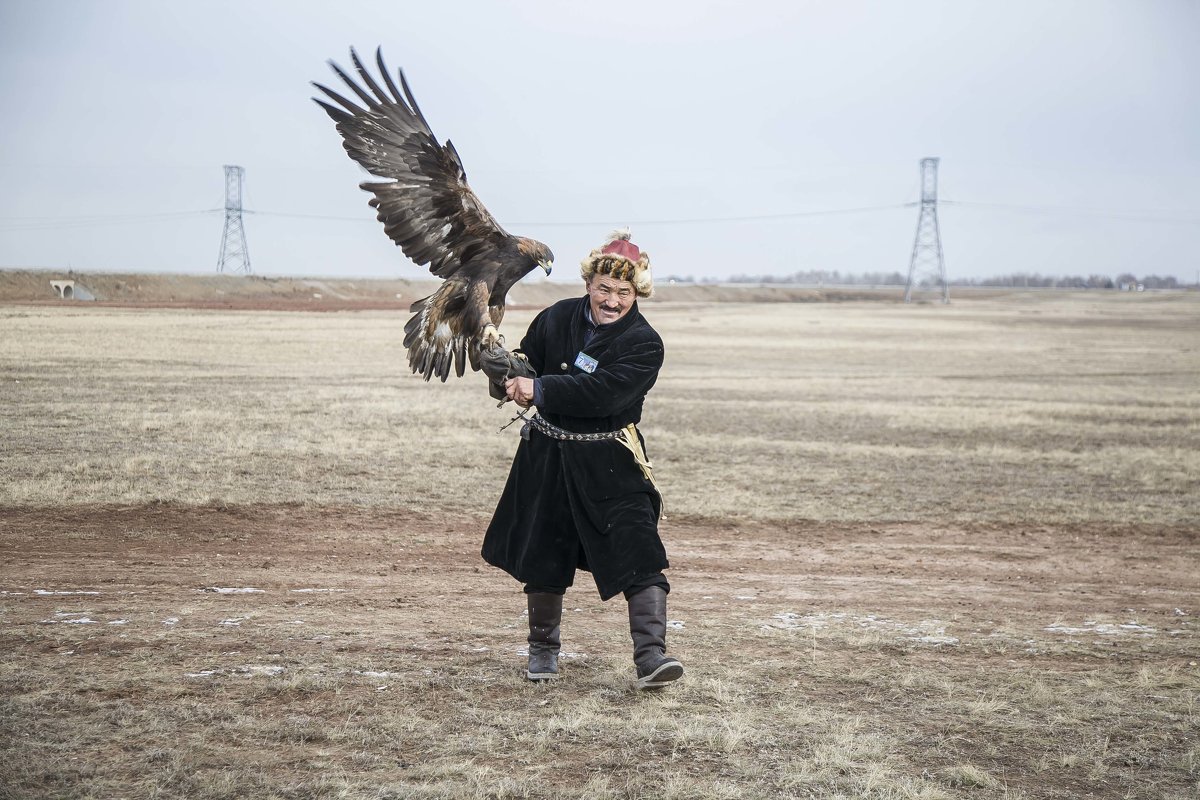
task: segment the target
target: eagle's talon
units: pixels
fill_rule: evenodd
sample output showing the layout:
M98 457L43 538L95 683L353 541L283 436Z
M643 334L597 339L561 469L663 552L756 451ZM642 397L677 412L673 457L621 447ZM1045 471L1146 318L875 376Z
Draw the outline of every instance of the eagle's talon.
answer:
M503 347L504 342L504 338L498 331L495 326L488 324L484 329L480 337L481 348L489 350L499 347Z

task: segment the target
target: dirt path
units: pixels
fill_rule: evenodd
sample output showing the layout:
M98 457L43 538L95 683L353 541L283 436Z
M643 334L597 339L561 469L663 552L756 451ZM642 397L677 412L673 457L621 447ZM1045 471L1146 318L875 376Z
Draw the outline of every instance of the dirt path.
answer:
M524 634L519 587L478 559L481 518L436 519L399 511L288 507L221 509L162 507L0 511L0 642L8 654L4 681L7 782L21 796L62 793L86 785L117 793L154 790L165 796L224 796L216 777L234 769L240 786L279 787L288 775L308 775L303 796L382 796L380 786L466 786L437 796L489 796L487 787L531 745L554 749L557 788L528 796L604 796L595 780L603 773L611 797L664 788L622 760L644 740L603 731L608 718L656 719L670 734L662 762L694 779L695 797L721 796L722 780L749 798L863 791L863 770L874 763L880 787L929 789L923 796L995 796L1007 789L1031 797L1184 796L1197 781L1195 696L1200 684L1195 616L1200 610L1195 531L1153 529L1051 528L721 523L675 518L662 528L672 560L671 646L690 668L685 684L650 707L628 691L623 606L600 603L586 574L567 597L564 674L551 697L522 684L517 674ZM402 766L371 724L339 719L365 703L375 710L388 691L398 691L390 720L416 713L431 728L389 733L406 741ZM497 740L487 708L517 710L503 742ZM324 787L315 776L337 763L344 783ZM133 745L109 753L114 724ZM819 747L840 741L840 768ZM289 766L283 773L260 763L268 752ZM272 731L250 738L245 714ZM180 741L184 755L145 758ZM535 703L557 707L553 731ZM187 721L165 710L192 702ZM598 718L575 723L583 703ZM107 761L76 749L105 748ZM599 741L570 726L594 726ZM198 727L196 714L219 713Z
M729 607L731 595L746 609L773 607L835 612L853 609L900 614L946 612L1052 621L1059 617L1136 616L1161 623L1173 617L1179 604L1195 603L1200 592L1195 549L1200 534L1183 529L1026 528L1019 526L938 529L923 525L774 524L749 521L718 524L673 517L662 526L673 564L674 604L698 616ZM397 511L294 508L228 509L149 508L46 511L0 510L0 552L6 589L64 586L97 590L114 584L131 589L154 586L188 589L220 583L279 588L316 581L368 594L387 593L397 583L435 595L454 583L485 605L517 585L481 561L477 545L487 520L469 517L439 520ZM590 599L595 589L582 572L572 593Z

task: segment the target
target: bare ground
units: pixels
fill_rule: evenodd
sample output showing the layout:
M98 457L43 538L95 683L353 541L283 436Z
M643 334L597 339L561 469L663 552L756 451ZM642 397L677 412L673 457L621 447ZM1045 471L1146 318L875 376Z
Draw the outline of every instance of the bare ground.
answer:
M623 602L600 603L585 574L568 596L561 680L547 687L520 678L526 622L517 584L479 561L478 544L513 442L490 434L505 418L467 381L435 387L400 379L389 353L404 315L84 310L89 304L0 308L0 798L85 797L228 798L1192 798L1200 795L1200 648L1198 641L1195 296L1029 295L937 307L668 303L653 310L673 349L647 425L673 516L662 527L673 563L670 646L689 668L684 681L657 694L634 691ZM263 282L242 282L238 302L291 311L315 301L369 303L346 287ZM211 302L168 295L110 301L137 307ZM724 399L729 380L751 388L751 397Z
M600 603L585 573L568 595L561 680L549 687L522 681L523 599L514 581L480 562L477 550L485 520L472 516L436 518L402 511L302 507L192 508L158 505L143 508L0 509L0 797L1194 797L1200 786L1197 533L1181 527L728 522L672 517L662 526L673 564L669 644L689 669L682 683L659 693L634 692L622 601Z
M435 292L440 282L418 272L414 278L311 278L202 274L78 272L38 269L0 270L0 302L39 306L85 306L147 308L166 308L306 311L387 310L407 311L412 302ZM807 286L740 284L677 284L665 282L656 288L656 302L810 302L814 303L862 301L892 303L902 302L902 286ZM526 279L509 293L508 307L541 309L554 301L578 294L578 282L531 278ZM87 301L59 299L50 281L73 280L95 299ZM965 287L958 291L975 298L1001 296L1012 292L1004 289ZM922 293L918 298L927 300L931 293Z

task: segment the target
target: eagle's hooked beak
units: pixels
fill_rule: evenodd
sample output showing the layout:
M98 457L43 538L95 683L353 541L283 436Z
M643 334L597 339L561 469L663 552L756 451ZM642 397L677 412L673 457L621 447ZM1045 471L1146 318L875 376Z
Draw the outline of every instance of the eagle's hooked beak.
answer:
M543 260L538 262L538 266L539 266L544 270L546 275L549 276L551 273L553 265L553 262Z

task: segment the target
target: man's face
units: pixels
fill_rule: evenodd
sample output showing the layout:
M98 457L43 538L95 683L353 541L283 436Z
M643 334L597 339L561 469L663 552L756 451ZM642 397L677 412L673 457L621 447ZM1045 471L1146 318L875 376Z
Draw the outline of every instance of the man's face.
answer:
M587 293L589 297L592 320L597 324L609 324L620 319L628 313L636 298L636 292L631 282L620 280L604 275L592 275L586 281Z

